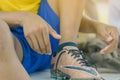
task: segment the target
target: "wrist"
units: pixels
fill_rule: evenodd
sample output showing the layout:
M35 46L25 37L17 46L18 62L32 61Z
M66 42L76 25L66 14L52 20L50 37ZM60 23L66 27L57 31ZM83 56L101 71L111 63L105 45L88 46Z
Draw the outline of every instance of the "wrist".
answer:
M22 26L23 22L23 21L28 15L29 14L31 13L29 12L18 11L14 12L8 12L0 11L0 19L5 21L8 25L15 26L19 25Z
M16 15L16 20L15 18L16 22L14 22L18 25L22 26L23 28L24 21L28 18L31 13L29 12L21 11L17 11L19 12L15 12L12 14Z

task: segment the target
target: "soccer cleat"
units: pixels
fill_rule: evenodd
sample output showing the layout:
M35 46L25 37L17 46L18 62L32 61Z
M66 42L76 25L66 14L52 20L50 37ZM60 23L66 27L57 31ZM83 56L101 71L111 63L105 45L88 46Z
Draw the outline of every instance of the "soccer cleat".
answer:
M57 53L54 58L54 61L52 65L51 72L51 77L56 79L57 80L102 80L100 76L97 71L93 68L89 66L89 65L83 56L83 52L78 50L76 47L70 46L65 46L61 51L57 52Z

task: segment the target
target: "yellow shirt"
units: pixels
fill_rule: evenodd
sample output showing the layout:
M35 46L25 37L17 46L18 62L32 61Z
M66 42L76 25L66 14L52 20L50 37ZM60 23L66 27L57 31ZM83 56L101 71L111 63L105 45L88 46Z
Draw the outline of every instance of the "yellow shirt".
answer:
M35 13L37 13L38 9L40 5L41 0L0 0L0 11L13 11L11 12L16 11L29 11Z

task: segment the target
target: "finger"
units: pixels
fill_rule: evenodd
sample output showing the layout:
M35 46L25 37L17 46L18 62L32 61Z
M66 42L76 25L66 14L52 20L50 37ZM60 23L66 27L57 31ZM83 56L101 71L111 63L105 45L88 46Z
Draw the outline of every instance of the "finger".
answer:
M103 32L98 33L100 38L106 42L108 43L112 41L113 39L113 38L106 29L107 28L101 28L102 30L101 31Z
M49 24L48 26L49 34L50 34L56 39L61 39L61 35L57 34L57 33Z
M35 34L39 37L37 37L40 50L41 50L41 53L39 54L45 54L46 52L46 50L43 37L41 30L40 32L37 33L39 34Z
M42 34L43 37L46 50L47 55L48 54L51 54L51 47L50 43L49 34L48 30L44 30L43 29Z
M119 34L116 28L114 26L113 29L110 34L113 38L115 42L116 46L117 48L118 46L119 38Z
M111 43L110 44L114 46L116 49L118 45L119 35L117 29L113 27L111 27L111 31L109 29L106 31L110 31L109 33L113 38L113 42Z
M33 47L34 49L33 44L30 38L28 37L30 36L26 36L26 39L28 43L33 50Z
M31 34L30 38L32 41L34 49L33 47L33 49L39 53L41 52L40 48L39 48L37 36L36 34Z
M101 51L102 53L106 53L107 52L108 53L113 52L116 48L117 50L118 42L118 38L120 37L117 36L118 34L116 30L114 29L113 28L109 34L113 37L112 43L111 41L108 46L107 46L103 49Z
M110 53L116 50L117 48L117 44L115 40L114 40L110 43L108 44L110 45L108 45L99 52L103 54L106 53Z
M108 45L100 51L101 54L110 53L114 51L115 49L116 51L116 46L115 42L112 42L112 43Z

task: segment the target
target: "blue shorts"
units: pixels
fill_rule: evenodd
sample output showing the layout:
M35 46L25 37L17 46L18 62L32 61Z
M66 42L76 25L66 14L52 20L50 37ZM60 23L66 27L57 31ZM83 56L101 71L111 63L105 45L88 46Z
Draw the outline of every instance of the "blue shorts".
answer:
M11 28L11 31L19 41L21 43L23 51L23 59L22 63L24 67L28 73L31 73L37 70L41 70L50 68L52 55L45 55L39 54L35 51L31 49L28 43L25 38L24 34L23 29L22 27L13 27L15 28ZM41 5L40 3L40 7L38 11L38 15L42 17L45 21L49 23L56 32L58 33L60 32L59 28L60 26L59 22L60 22L59 18L53 11L49 5L47 1L48 0L42 0ZM54 53L58 45L59 41L59 40L54 39L50 34L50 39L52 51L52 53Z

